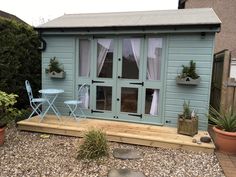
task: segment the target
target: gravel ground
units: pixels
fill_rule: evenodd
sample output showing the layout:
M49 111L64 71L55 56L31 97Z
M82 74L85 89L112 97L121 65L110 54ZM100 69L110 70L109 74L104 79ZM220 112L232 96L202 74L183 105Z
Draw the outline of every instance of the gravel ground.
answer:
M170 177L192 177L196 176L203 177L225 177L215 155L207 153L199 152L199 153L177 149L170 149L156 148L116 143L109 143L110 153L109 158L105 158L95 161L80 160L76 159L78 145L81 139L79 138L54 135L50 135L47 139L46 137L42 138L40 133L25 132L19 131L14 127L12 127L6 130L6 140L3 146L0 146L0 177L42 177L46 176L55 177L103 177L107 176L109 170L113 168L127 168L143 172L146 176L151 177L167 176ZM115 159L112 155L112 150L115 148L126 148L135 149L143 153L143 158L136 160L123 160Z

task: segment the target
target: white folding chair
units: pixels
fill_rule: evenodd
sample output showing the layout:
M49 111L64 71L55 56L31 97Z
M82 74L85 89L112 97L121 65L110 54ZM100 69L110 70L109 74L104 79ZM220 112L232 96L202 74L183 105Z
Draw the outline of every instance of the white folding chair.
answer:
M42 119L41 113L43 112L40 109L40 107L42 104L47 102L48 104L48 100L44 98L34 98L33 95L31 86L28 80L26 80L25 83L26 88L28 95L30 103L30 105L33 110L28 119L32 117L34 113L37 113Z
M79 117L83 117L86 118L86 116L83 111L83 106L82 108L83 104L86 108L85 104L85 100L89 98L85 96L88 96L88 87L86 83L84 84L83 85L79 87L78 94L78 99L76 100L68 100L63 102L68 106L68 107L70 111L70 114L69 115L74 117L75 119L79 118ZM78 115L80 116L77 117L75 113L75 112L77 109L78 108L82 116Z

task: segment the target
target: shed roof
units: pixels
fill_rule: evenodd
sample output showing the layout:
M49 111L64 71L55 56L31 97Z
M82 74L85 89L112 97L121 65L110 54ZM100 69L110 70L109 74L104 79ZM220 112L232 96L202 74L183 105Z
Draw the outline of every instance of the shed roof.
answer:
M37 29L58 28L87 28L110 27L122 27L145 26L164 26L199 25L217 25L222 24L220 20L217 16L213 9L209 8L201 8L199 9L190 9L172 10L150 11L125 12L103 13L78 14L66 14L60 17L41 25L37 27Z

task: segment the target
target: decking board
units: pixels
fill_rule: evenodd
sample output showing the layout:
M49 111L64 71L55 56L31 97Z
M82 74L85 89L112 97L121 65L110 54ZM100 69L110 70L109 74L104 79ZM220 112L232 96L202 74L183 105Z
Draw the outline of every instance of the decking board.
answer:
M84 132L92 128L101 129L106 132L108 140L112 141L125 143L142 145L156 147L175 148L179 148L197 151L213 152L215 147L213 143L203 143L199 144L191 142L193 138L199 140L201 136L209 136L208 132L204 131L199 131L199 133L193 137L177 134L176 128L148 125L139 124L122 122L114 121L110 121L94 119L84 119L76 120L69 117L63 116L60 122L56 117L52 115L48 115L40 123L40 118L36 116L30 119L25 120L18 122L18 128L21 130L32 131L37 132L57 134L70 136L83 137Z

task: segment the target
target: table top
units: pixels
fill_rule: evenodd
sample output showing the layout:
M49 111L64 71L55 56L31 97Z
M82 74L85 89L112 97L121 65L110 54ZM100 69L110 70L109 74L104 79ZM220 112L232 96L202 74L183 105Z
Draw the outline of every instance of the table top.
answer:
M43 89L38 91L40 92L38 93L47 94L59 94L64 92L64 90L62 89Z

